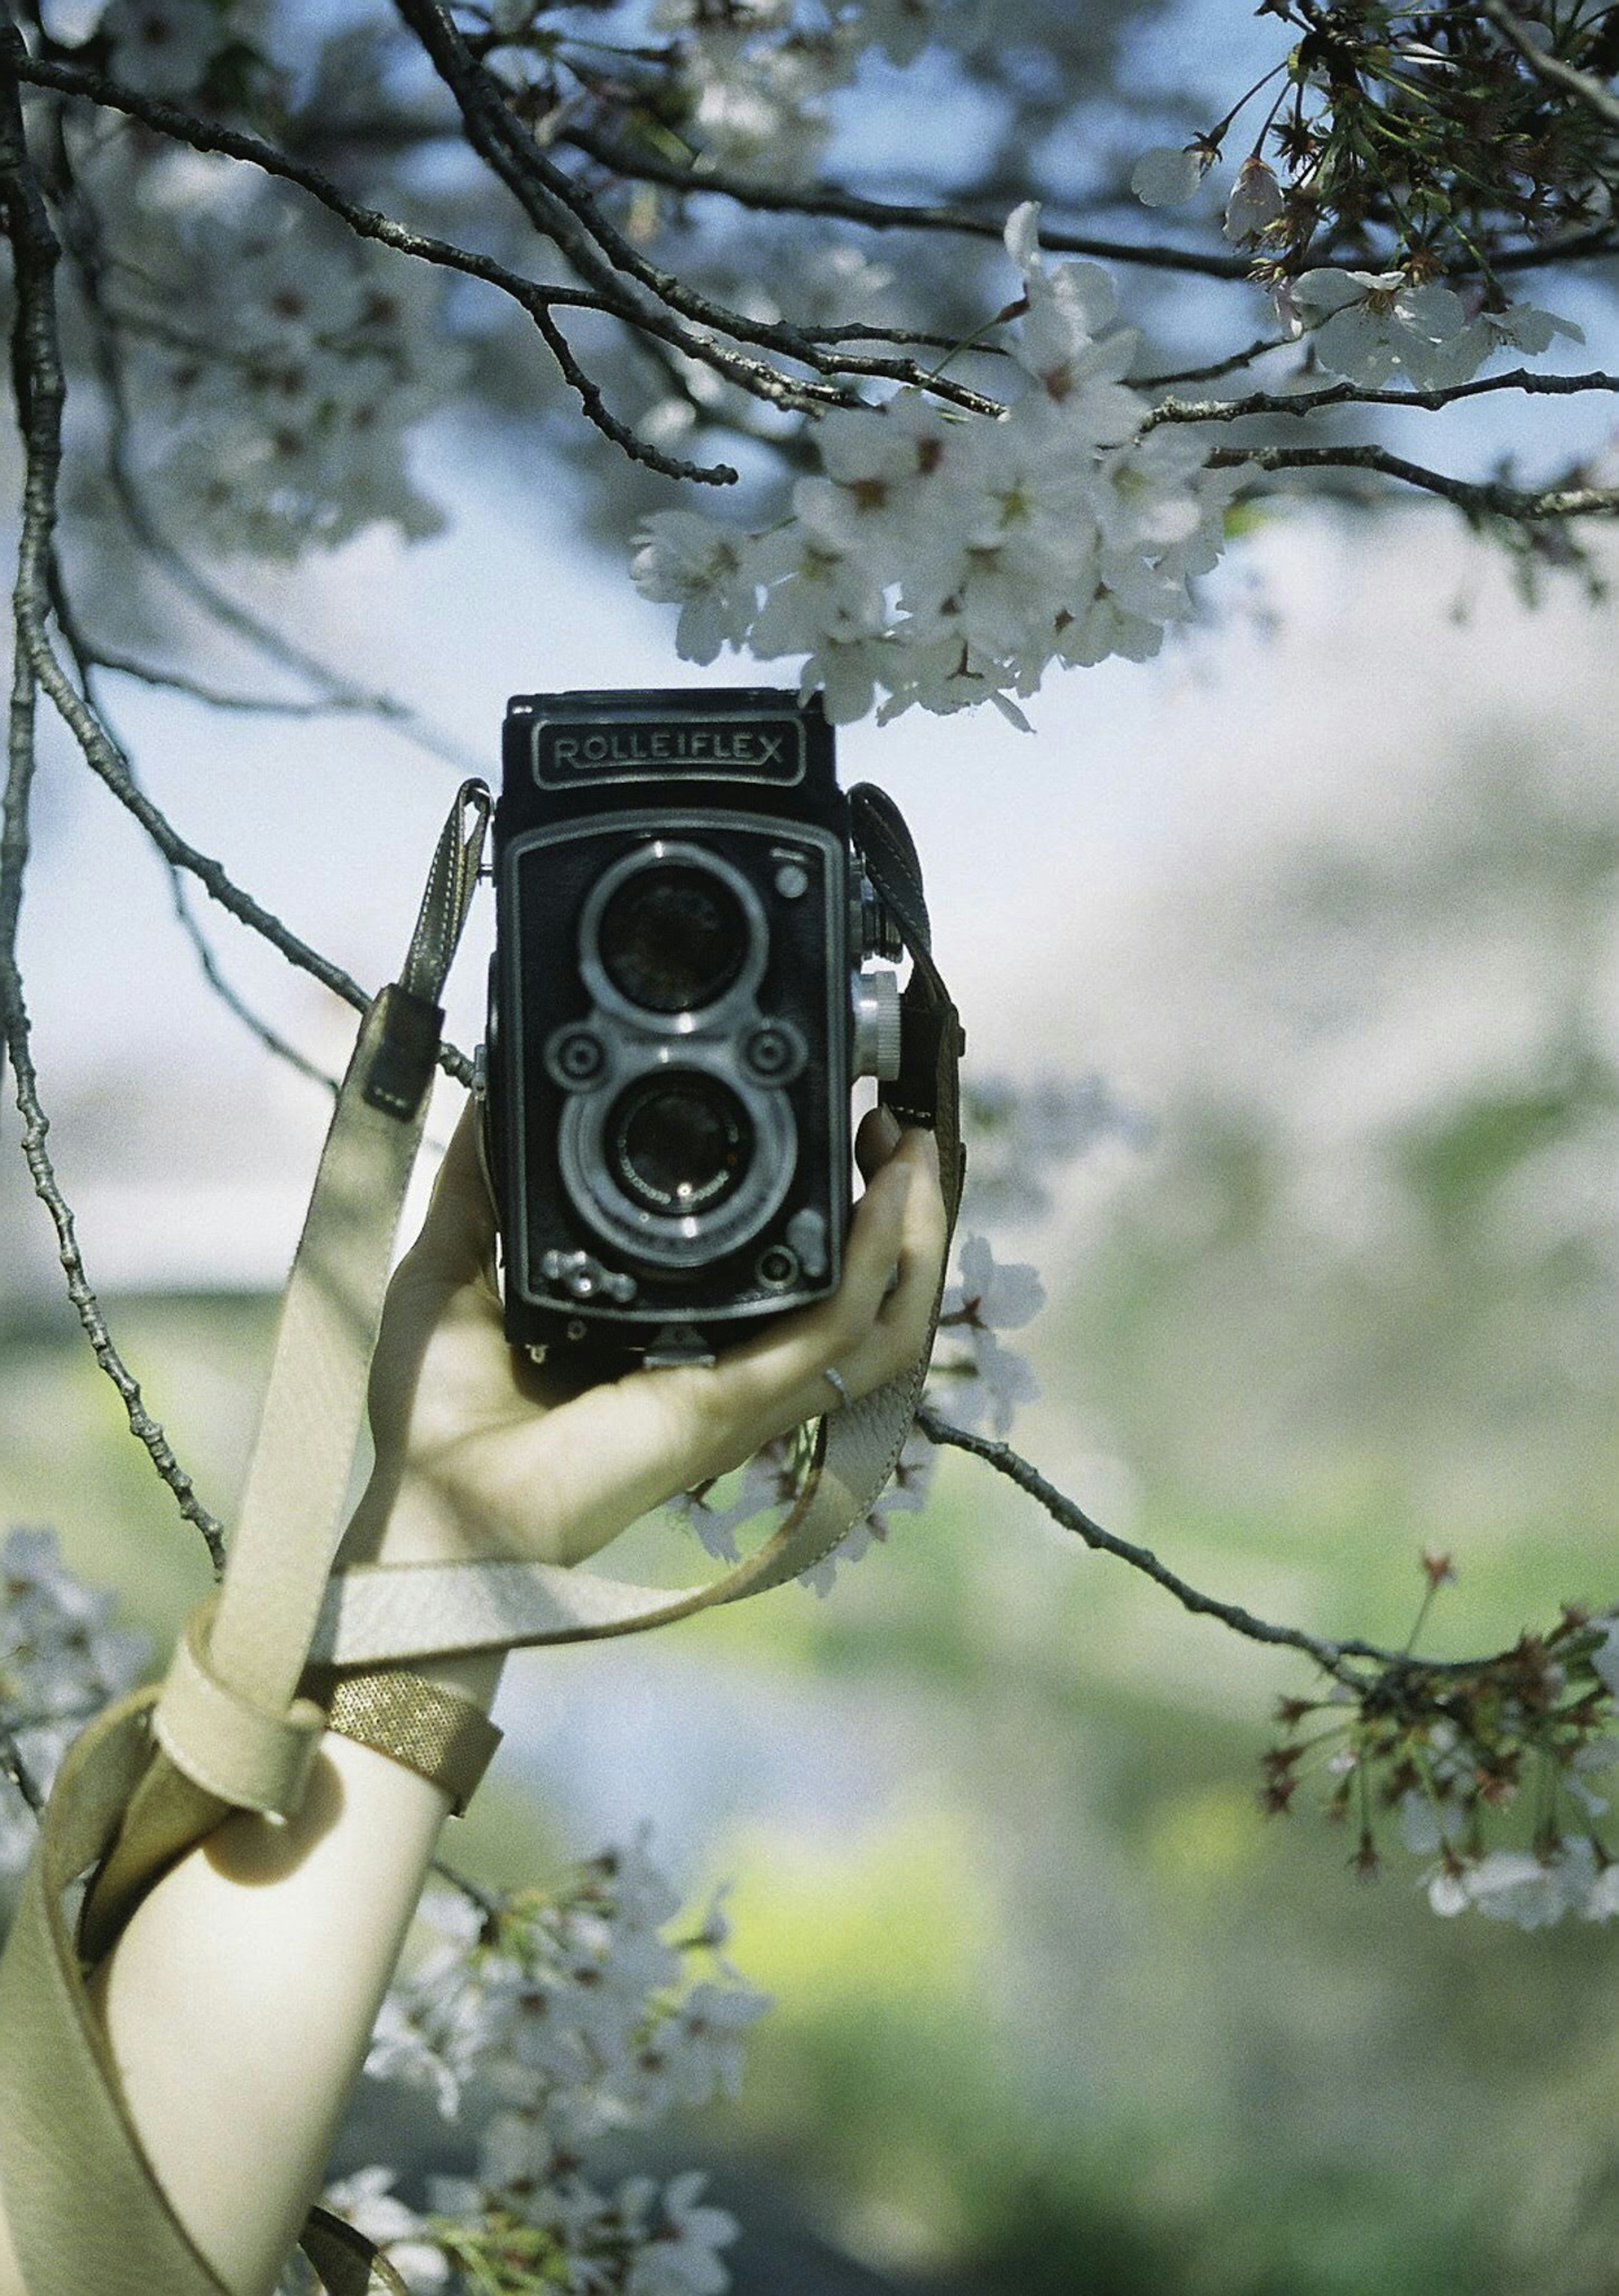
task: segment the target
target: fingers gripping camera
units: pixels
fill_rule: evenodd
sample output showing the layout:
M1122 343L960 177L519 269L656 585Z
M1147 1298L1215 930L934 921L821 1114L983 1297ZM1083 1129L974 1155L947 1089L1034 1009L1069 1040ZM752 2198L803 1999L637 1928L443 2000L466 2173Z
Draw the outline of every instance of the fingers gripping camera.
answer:
M655 1363L701 1359L764 1317L822 1298L836 1287L851 1211L850 1095L859 1077L893 1079L901 1066L901 1012L896 973L867 960L901 956L901 938L861 868L821 708L771 689L520 695L508 705L494 844L497 926L485 1059L487 1136L501 1226L507 1336L521 1345Z

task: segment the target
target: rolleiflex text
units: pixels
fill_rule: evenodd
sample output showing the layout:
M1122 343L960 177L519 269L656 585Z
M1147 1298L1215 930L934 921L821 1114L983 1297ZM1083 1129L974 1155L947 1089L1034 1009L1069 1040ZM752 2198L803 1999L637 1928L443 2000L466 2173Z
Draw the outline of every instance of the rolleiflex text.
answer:
M802 727L794 720L750 723L722 720L683 726L659 720L621 723L610 727L541 723L534 728L535 769L541 782L602 769L674 767L765 777L781 783L800 781L806 767Z

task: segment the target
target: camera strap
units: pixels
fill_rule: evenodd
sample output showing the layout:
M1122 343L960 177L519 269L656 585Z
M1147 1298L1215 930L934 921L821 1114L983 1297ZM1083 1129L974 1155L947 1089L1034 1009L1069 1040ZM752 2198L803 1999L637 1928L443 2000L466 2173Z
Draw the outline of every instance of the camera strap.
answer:
M332 1572L396 1233L420 1138L443 1018L438 1001L475 882L491 801L481 782L462 788L441 833L404 969L367 1009L333 1117L281 1316L260 1427L224 1580L189 1620L163 1685L137 1690L95 1718L69 1751L54 1784L0 1965L0 2190L30 2296L226 2296L169 2207L139 2147L85 1980L148 1887L236 1808L287 1815L299 1808L328 1713L298 1691L308 1669L380 1670L447 1652L590 1639L645 1629L779 1584L822 1560L876 1504L913 1424L929 1350L906 1374L819 1422L800 1491L785 1521L752 1556L711 1584L676 1593L541 1562L492 1561L447 1566L360 1565ZM892 800L866 784L851 793L855 841L913 959L902 1008L901 1072L881 1096L902 1120L933 1127L952 1227L963 1178L957 1070L963 1038L933 958L916 849ZM349 2226L316 2209L300 2243L331 2296L405 2291L398 2272ZM367 1740L412 1761L408 1726ZM70 1897L92 1875L77 1922Z

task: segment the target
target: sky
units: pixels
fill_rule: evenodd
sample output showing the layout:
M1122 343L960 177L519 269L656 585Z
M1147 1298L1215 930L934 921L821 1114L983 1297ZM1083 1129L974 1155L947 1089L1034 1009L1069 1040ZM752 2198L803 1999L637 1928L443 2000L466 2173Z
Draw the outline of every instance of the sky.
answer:
M109 1283L277 1282L296 1230L297 1201L324 1118L323 1095L293 1074L276 1075L241 1025L213 998L174 919L167 876L137 829L54 738L39 783L37 840L21 945L46 1094L111 1117L83 1151L66 1122L58 1128L64 1180L76 1163L85 1235ZM733 660L703 673L672 657L672 615L641 602L618 563L582 551L570 526L541 501L518 501L440 441L439 480L457 504L449 535L408 550L371 537L284 583L254 569L254 600L313 647L423 709L496 781L499 728L508 693L571 686L779 682L780 671ZM1073 678L1041 711L1038 740L987 712L849 729L839 741L842 777L880 780L914 816L939 933L971 1024L1004 1069L1028 1054L1027 1013L1043 959L1085 889L1155 833L1172 758L1143 785L1155 683L1123 663ZM187 701L126 687L118 709L147 787L178 826L300 934L368 982L397 967L456 771L389 733L347 718L306 723L225 717ZM232 981L308 1054L339 1065L347 1022L333 1000L216 910L209 934ZM478 1037L493 900L476 907L450 991L451 1032L464 1044ZM160 1206L182 1169L188 1198L183 1219Z
M1345 775L1393 743L1441 742L1464 712L1568 688L1568 655L1600 642L1602 622L1568 599L1551 609L1559 641L1522 616L1489 566L1471 623L1449 618L1475 564L1442 513L1417 509L1377 537L1314 517L1286 521L1231 554L1208 586L1222 619L1148 666L1117 662L1058 677L1033 704L1034 734L1019 734L990 711L848 728L839 738L842 775L879 780L907 809L925 858L939 949L969 1028L970 1057L983 1071L1104 1070L1151 1100L1174 1029L1147 1018L1156 995L1177 995L1149 910L1294 811L1343 801ZM24 911L22 948L57 1155L97 1280L114 1291L134 1285L275 1285L287 1266L327 1108L320 1090L268 1059L209 990L173 918L167 878L144 839L59 741L41 773L38 849ZM770 676L729 657L706 674L672 659L670 613L641 602L612 560L583 553L561 514L489 483L450 441L434 476L458 505L449 535L408 550L366 539L288 582L257 574L256 601L309 644L421 707L495 777L498 727L509 692ZM390 734L350 720L244 720L136 689L119 701L146 784L177 825L307 939L372 983L396 968L456 772ZM207 929L230 979L308 1054L340 1067L350 1022L327 994L216 911ZM450 1032L464 1045L479 1036L493 901L479 901L450 988ZM34 1280L56 1281L43 1231L29 1248Z
M1315 518L1287 518L1232 553L1205 587L1214 623L1151 666L1118 662L1058 676L1031 706L1032 736L986 711L848 728L839 739L842 778L879 780L908 809L923 853L941 949L982 1068L1026 1073L1051 1065L1163 1083L1117 1016L1156 992L1137 906L1203 871L1202 838L1249 835L1290 795L1301 766L1401 729L1433 742L1465 703L1528 692L1549 659L1544 643L1519 648L1516 613L1490 574L1484 612L1465 629L1445 619L1450 597L1467 586L1467 555L1444 514L1418 509L1374 538ZM21 941L43 1083L59 1120L53 1143L98 1280L110 1287L276 1284L289 1259L327 1107L320 1089L274 1066L210 993L173 916L168 878L144 839L59 738L47 742ZM617 557L585 549L555 474L456 424L438 423L421 442L422 476L454 512L446 535L407 548L378 533L289 574L247 564L224 570L226 584L333 662L418 706L493 780L507 694L576 686L788 681L788 668L727 658L705 672L674 659L672 611L639 600ZM181 830L298 931L368 984L396 968L455 773L389 732L357 722L237 718L124 685L118 709L145 783ZM1271 61L1281 29L1222 0L1193 0L1149 28L1130 60L1138 92L1192 78L1236 93ZM350 1022L330 997L216 910L208 934L233 983L308 1054L341 1068ZM1444 417L1442 446L1421 414L1390 427L1390 444L1462 471L1486 468L1522 420L1522 402L1481 399ZM30 1291L58 1282L48 1236L9 1170L0 1177L0 1236ZM465 1045L479 1036L492 901L476 907L449 995L451 1034ZM1537 460L1597 431L1589 400L1536 401ZM1589 289L1558 286L1557 309L1591 324L1591 350L1560 344L1548 365L1591 364L1609 327ZM262 674L222 654L216 674L262 691ZM880 89L859 125L866 137L883 125Z

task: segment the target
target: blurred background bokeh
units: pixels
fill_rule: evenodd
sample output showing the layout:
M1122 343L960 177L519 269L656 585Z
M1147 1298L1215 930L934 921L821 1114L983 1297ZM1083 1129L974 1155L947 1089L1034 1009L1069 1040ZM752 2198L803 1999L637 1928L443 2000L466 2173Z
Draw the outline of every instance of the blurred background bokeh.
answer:
M1206 586L1211 618L1157 662L1071 673L1036 702L1033 736L965 716L848 732L841 762L900 799L927 863L938 944L981 1077L1083 1086L1114 1112L1031 1221L969 1193L963 1222L1043 1271L1049 1303L1025 1339L1043 1390L1013 1438L1063 1488L1206 1590L1312 1631L1403 1640L1419 1602L1425 1547L1456 1558L1423 1642L1440 1653L1493 1649L1570 1601L1613 1603L1619 1368L1619 669L1611 611L1556 587L1535 611L1442 508L1376 521L1317 508L1259 524ZM1255 1794L1277 1698L1307 1686L1302 1662L1243 1643L1072 1540L974 1461L946 1456L934 1503L818 1597L798 1587L650 1638L514 1659L503 1698L506 1745L452 1849L487 1884L543 1878L650 1820L653 1851L694 1895L729 1876L736 1961L777 2005L753 2036L743 2097L671 2132L744 2218L738 2287L805 2296L882 2286L997 2296L1595 2296L1619 2290L1619 1965L1610 1931L1438 1920L1392 1826L1383 1878L1362 1882L1309 1785L1285 1820L1262 1817ZM228 1522L250 1443L275 1310L330 1103L321 1086L267 1057L201 980L160 862L52 732L21 939L54 1157L115 1335L207 1504ZM609 552L583 539L590 500L489 413L430 429L423 464L449 528L409 550L374 532L294 572L253 566L242 581L274 623L425 711L489 770L509 692L698 680ZM454 774L371 721L239 719L138 690L119 707L146 784L193 838L306 938L368 982L396 964ZM164 1651L208 1571L79 1334L6 1103L0 1135L0 1524L51 1526L69 1559ZM236 988L316 1063L341 1067L351 1019L268 949L208 921ZM1240 78L1249 12L1201 4L1150 15L1139 70ZM365 2094L342 2163L451 2142ZM474 1042L491 917L479 910L452 988L451 1034ZM1481 400L1464 437L1482 470L1509 434ZM1159 340L1200 292L1154 289ZM958 86L934 130L978 132Z

